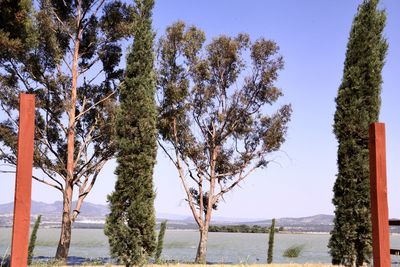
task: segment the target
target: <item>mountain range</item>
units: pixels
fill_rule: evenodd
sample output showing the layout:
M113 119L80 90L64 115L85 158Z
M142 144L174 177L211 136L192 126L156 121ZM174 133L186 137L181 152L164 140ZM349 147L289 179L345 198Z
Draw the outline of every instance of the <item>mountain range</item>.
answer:
M333 215L314 215L314 216L295 218L277 218L276 225L289 231L304 232L327 232L331 230L333 225ZM85 202L81 209L81 212L76 221L73 227L86 228L102 228L104 224L105 218L109 212L108 205L94 204L89 202ZM62 201L57 201L50 204L42 202L32 201L31 206L31 219L32 223L39 214L42 215L42 227L59 227L62 207ZM192 217L184 215L180 215L168 213L157 213L157 223L168 219L168 229L197 229L197 226ZM248 225L271 226L271 219L261 220L255 220L243 218L229 218L214 216L212 224L217 225L234 225L243 224ZM0 227L12 227L13 207L13 202L0 205Z

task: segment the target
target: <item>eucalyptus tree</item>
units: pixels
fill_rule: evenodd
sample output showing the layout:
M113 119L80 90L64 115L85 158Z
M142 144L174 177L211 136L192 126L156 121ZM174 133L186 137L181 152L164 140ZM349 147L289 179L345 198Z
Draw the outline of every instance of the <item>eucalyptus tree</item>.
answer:
M284 141L291 112L291 105L283 105L270 115L266 112L282 95L282 91L274 84L278 77L278 71L283 68L283 60L276 42L262 38L252 42L247 34L238 34L235 38L222 35L215 38L205 46L205 33L193 26L188 27L182 22L178 22L167 28L165 36L160 39L158 51L159 127L159 144L176 168L186 194L188 204L200 231L200 238L195 262L204 263L206 256L208 233L212 212L224 196L256 170L267 166L270 161L270 153L278 150Z
M5 118L0 124L0 159L12 168L16 163L18 94L22 92L35 93L37 102L34 159L34 179L50 186L59 191L63 199L61 233L56 255L57 259L65 260L68 254L71 238L71 227L80 212L83 201L92 189L104 164L114 155L115 151L111 136L118 87L123 77L123 70L119 69L120 58L122 54L121 41L131 35L134 18L134 8L121 1L89 0L44 0L31 2L24 1L1 1L0 30L0 103ZM73 195L77 198L73 207Z

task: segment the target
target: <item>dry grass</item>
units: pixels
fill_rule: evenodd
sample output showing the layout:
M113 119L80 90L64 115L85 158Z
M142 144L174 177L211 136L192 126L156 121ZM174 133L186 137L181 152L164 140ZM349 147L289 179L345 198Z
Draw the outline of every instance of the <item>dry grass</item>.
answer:
M326 264L215 264L209 265L189 264L166 264L162 265L146 265L146 267L203 267L207 266L216 267L331 267L334 265ZM103 265L101 266L108 267L120 267L124 265ZM101 265L94 265L92 266L88 265L84 265L82 266L89 267L98 267ZM72 267L70 266L58 266L61 267ZM335 267L338 267L338 265L335 265Z

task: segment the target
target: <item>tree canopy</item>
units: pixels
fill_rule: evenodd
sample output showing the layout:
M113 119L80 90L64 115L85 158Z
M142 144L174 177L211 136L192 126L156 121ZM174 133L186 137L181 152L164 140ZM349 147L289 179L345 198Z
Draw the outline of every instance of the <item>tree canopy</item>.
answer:
M1 1L0 30L0 104L5 118L0 124L0 159L11 168L15 167L18 124L18 96L20 92L35 93L37 103L36 116L34 163L35 172L33 178L60 191L63 198L63 214L60 241L56 257L64 260L68 254L71 235L71 225L79 213L83 201L91 190L103 166L116 153L112 139L112 124L116 102L117 89L123 77L123 70L119 68L120 59L122 55L121 40L130 37L135 12L133 7L120 1L69 0L15 1ZM71 207L74 188L78 189L78 198L75 207Z
M291 105L283 105L270 115L267 114L267 107L275 103L283 93L275 84L279 72L283 67L283 59L275 42L261 38L252 42L247 34L239 34L234 37L222 35L215 38L205 46L205 33L194 26L187 27L184 22L178 22L167 28L165 36L161 38L159 44L158 81L160 145L176 167L186 193L189 206L199 227L201 235L196 261L205 262L207 235L211 214L225 194L231 190L258 168L266 167L270 160L267 155L278 150L284 141L291 112Z

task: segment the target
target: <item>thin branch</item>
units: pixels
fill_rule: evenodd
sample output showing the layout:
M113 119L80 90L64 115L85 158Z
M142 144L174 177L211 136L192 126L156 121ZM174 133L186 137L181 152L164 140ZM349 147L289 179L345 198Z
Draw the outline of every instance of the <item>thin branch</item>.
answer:
M88 81L88 84L90 84L103 72L105 71L102 69L93 77L93 78Z
M189 205L190 208L197 224L201 227L203 226L203 221L201 216L203 216L201 214L197 214L196 210L195 205L193 202L193 198L186 182L185 176L183 172L183 169L181 165L179 153L177 149L175 149L176 157L176 163L180 178L188 199ZM175 141L175 145L178 142L177 137L176 121L174 118L173 123L173 128Z
M80 75L85 73L86 72L98 61L99 61L100 57L96 57L93 61L88 64L84 69L79 72ZM83 53L79 55L80 57L84 55L84 53ZM102 71L101 69L99 73L103 72ZM96 76L97 78L97 75Z
M23 78L21 74L20 74L18 69L14 62L11 60L9 61L13 68L13 69L24 85L27 91L28 90L31 88L28 82L29 81L26 81L24 77Z
M95 128L97 125L97 120L98 122L97 116L94 123L91 127L85 137L82 141L82 143L79 150L74 163L74 166L76 166L79 161L81 156L84 151L87 151L87 149L89 145L92 140L92 134L95 129Z
M169 153L166 149L161 143L158 139L157 142L162 149L163 149L164 153L168 156L171 161L175 166L177 169L178 167L178 166L176 162Z
M2 108L2 109L7 115L9 119L13 122L14 126L18 128L19 126L16 120L14 119L13 118L11 114L4 106L3 102L0 102L0 104Z
M41 165L39 167L43 172L44 173L52 180L59 185L60 188L63 189L63 185L56 179ZM64 180L65 180L65 176L64 178L63 176L59 174Z
M243 180L247 177L254 171L258 168L257 166L253 166L244 176L243 173L243 168L242 171L240 173L239 178L229 186L220 191L216 196L216 200L217 199L226 193L230 191Z
M63 21L59 18L57 14L54 10L53 8L52 11L52 12L57 21L58 21L67 33L70 38L73 39L74 39L74 36L70 33L68 32L68 28Z
M7 174L12 173L16 173L16 171L10 171L4 170L0 170L0 173L4 173Z
M85 110L79 113L75 118L75 120L77 120L84 115L84 114L93 109L98 105L108 99L116 93L116 91L114 91L111 93L106 97L93 104L92 106Z
M50 186L57 189L62 192L63 192L63 189L54 184L51 183L43 179L39 178L35 176L32 176L32 178L40 182Z
M80 169L76 172L77 176L80 176L82 171L90 164L95 157L95 153L93 153L91 157L86 163L82 165Z
M72 73L72 69L68 63L67 61L66 63L66 59L63 57L62 59L65 64L71 73Z
M47 138L41 138L39 141L47 147L57 159L60 163L64 165L65 164L60 156L53 148L50 143L49 143ZM38 127L37 128L37 129L42 136L47 136L47 134L45 135L43 131ZM43 153L41 154L46 154L44 153Z

